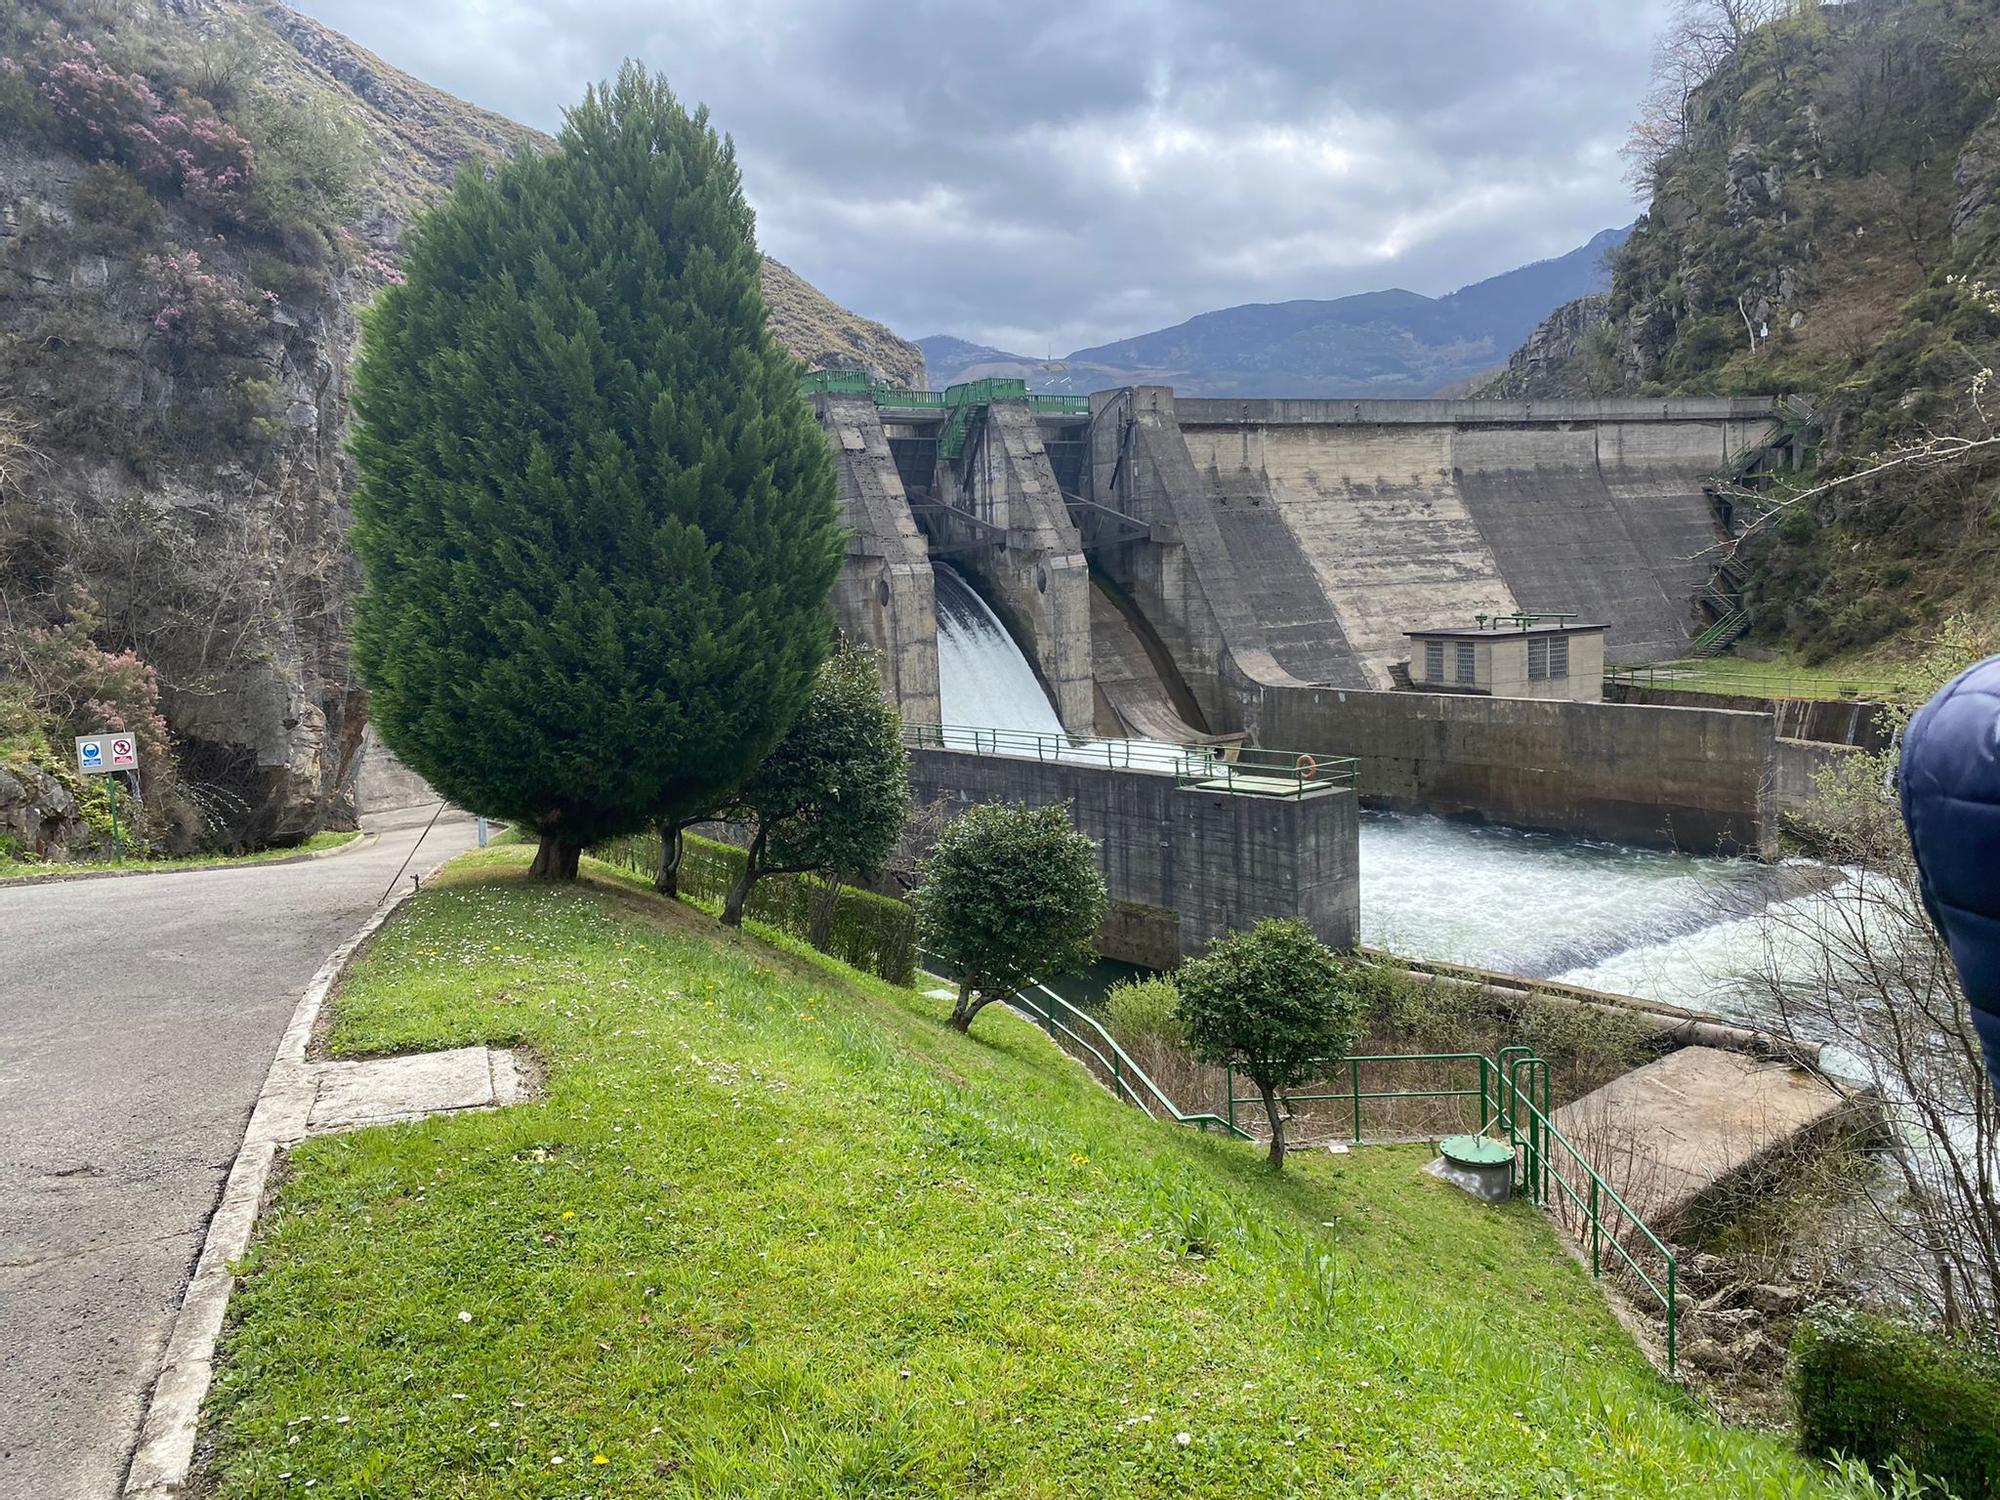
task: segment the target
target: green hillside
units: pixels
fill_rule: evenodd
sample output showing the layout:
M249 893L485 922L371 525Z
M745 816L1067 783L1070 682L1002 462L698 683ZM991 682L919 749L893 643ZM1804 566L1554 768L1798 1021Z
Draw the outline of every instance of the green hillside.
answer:
M336 999L331 1046L343 1055L490 1041L530 1045L549 1068L545 1099L502 1111L314 1140L297 1149L248 1262L210 1411L211 1479L219 1496L315 1495L1805 1496L1839 1491L1774 1437L1724 1430L1653 1373L1613 1320L1598 1290L1528 1206L1491 1210L1418 1172L1427 1152L1392 1148L1307 1158L1274 1179L1254 1149L1153 1122L1111 1098L1024 1022L989 1011L968 1039L947 1031L941 1004L715 926L598 868L575 890L527 884L519 848L461 860L378 940Z
M1680 110L1677 96L1655 100L1633 137L1652 203L1614 262L1609 298L1564 309L1535 336L1491 395L1809 394L1817 402L1823 431L1815 483L1841 478L1933 437L1992 437L1980 374L2000 355L2000 318L1991 291L2000 226L1992 201L2000 178L2000 21L1992 7L1949 0L1860 0L1842 5L1797 4L1726 51ZM1992 617L2000 600L2000 527L1990 502L1995 466L1977 449L1965 462L1899 464L1875 481L1843 484L1776 523L1747 548L1759 637L1820 660L1914 637L1960 609Z

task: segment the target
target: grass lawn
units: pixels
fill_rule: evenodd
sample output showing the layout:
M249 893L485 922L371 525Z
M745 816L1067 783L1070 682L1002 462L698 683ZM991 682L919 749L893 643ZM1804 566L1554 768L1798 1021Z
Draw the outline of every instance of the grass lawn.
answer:
M1847 669L1837 663L1815 668L1783 659L1765 662L1727 656L1708 659L1691 659L1657 666L1653 671L1651 686L1702 693L1720 693L1764 697L1815 699L1857 698L1874 702L1898 697L1902 690L1893 669L1875 661Z
M341 847L360 837L359 831L322 831L295 845L265 849L242 855L201 855L156 859L129 856L118 864L108 860L65 862L23 861L0 857L0 879L20 877L56 877L115 870L147 873L264 863Z
M207 1414L211 1481L225 1495L412 1496L1622 1496L1803 1496L1840 1492L1777 1438L1722 1429L1649 1369L1533 1209L1490 1209L1419 1173L1421 1149L1304 1156L1273 1178L1254 1149L1153 1122L1107 1096L1026 1023L988 1010L967 1039L946 1030L943 1006L754 935L732 935L599 866L575 889L527 884L525 849L491 849L456 862L372 946L336 999L331 1046L345 1055L490 1042L531 1044L550 1067L546 1098L511 1109L316 1139L297 1149L248 1259Z

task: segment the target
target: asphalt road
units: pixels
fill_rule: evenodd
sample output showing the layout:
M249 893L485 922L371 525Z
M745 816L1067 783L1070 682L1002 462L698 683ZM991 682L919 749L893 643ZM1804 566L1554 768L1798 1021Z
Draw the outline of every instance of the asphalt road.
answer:
M0 1500L95 1500L116 1495L178 1303L278 1043L302 991L320 965L365 920L414 846L430 808L369 823L380 837L367 847L308 862L0 888ZM474 843L474 825L461 817L433 826L409 868L423 870Z

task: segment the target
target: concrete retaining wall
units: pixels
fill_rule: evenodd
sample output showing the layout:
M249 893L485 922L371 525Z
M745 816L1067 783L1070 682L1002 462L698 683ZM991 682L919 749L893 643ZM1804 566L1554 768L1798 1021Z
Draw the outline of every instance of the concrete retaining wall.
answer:
M1887 707L1879 702L1849 699L1819 700L1677 690L1673 688L1621 681L1605 683L1605 699L1621 703L1742 710L1773 714L1779 738L1857 747L1874 752L1886 748L1892 737Z
M1780 737L1775 742L1774 805L1779 817L1796 817L1809 813L1819 802L1819 780L1824 773L1844 758L1867 752L1862 747Z
M1358 758L1360 795L1369 804L1489 820L1526 828L1700 852L1775 854L1774 785L1776 746L1769 716L1737 712L1397 692L1383 693L1281 687L1263 689L1256 713L1254 737L1262 744Z
M1100 865L1114 906L1101 937L1106 956L1159 968L1204 950L1215 938L1270 916L1297 917L1331 946L1351 947L1359 937L1359 865L1357 803L1351 793L1335 792L1297 801L1183 789L1167 774L924 749L911 753L911 790L920 803L941 801L949 817L979 803L1069 804L1076 827L1100 843Z

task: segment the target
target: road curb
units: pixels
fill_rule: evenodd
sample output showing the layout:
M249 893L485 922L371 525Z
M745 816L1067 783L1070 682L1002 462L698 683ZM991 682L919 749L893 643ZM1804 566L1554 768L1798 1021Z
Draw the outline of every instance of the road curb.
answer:
M306 863L340 856L368 847L379 840L380 833L363 831L353 839L335 847L266 860L247 860L161 869L136 868L82 871L66 874L57 872L0 878L0 889L73 883L88 881L163 875L189 875L241 869L266 869Z
M194 1272L175 1318L120 1494L124 1500L166 1500L181 1495L193 1460L201 1406L214 1374L214 1355L235 1281L233 1266L246 1252L280 1146L301 1137L314 1094L305 1056L315 1025L334 986L361 949L416 892L415 882L385 899L357 931L327 958L304 990L280 1043L215 1211L207 1227Z

